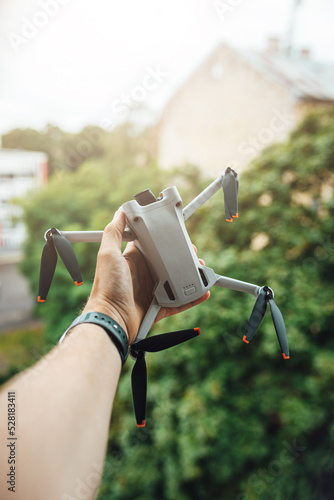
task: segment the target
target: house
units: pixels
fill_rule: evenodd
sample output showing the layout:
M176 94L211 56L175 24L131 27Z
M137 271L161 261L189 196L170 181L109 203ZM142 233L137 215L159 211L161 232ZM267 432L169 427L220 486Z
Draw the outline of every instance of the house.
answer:
M48 182L48 158L45 153L29 151L4 149L0 149L0 251L9 251L20 250L22 244L25 236L25 230L23 222L20 220L21 212L20 207L14 204L12 200L25 197L32 191L39 188Z
M22 275L19 268L22 246L25 236L25 228L22 218L22 209L12 201L16 199L27 197L30 193L46 184L48 179L48 156L41 152L37 152L18 150L0 149L0 332L4 330L19 326L31 320L34 300L29 289L26 278Z
M240 173L261 150L272 143L284 141L304 115L315 107L334 105L334 66L321 64L311 60L309 51L305 50L289 55L280 49L278 40L270 39L268 49L264 52L244 51L233 48L223 43L202 63L172 98L164 110L158 128L158 160L162 167L169 168L187 163L197 164L206 176L215 177L229 165Z

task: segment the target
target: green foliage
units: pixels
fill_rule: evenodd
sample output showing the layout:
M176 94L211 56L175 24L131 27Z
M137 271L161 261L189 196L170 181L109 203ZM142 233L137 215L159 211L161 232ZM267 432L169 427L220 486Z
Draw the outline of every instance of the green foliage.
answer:
M44 338L44 329L41 324L27 328L1 333L0 338L0 385L9 379L9 378L30 366L39 359L46 353Z
M188 343L161 353L147 354L149 380L146 429L137 429L132 407L130 377L133 362L129 360L122 375L113 413L105 472L98 499L185 500L219 499L254 500L331 499L334 485L334 394L333 284L334 248L333 236L334 112L327 111L310 115L292 135L289 142L269 147L240 179L239 220L227 225L224 220L222 195L218 195L192 217L187 224L192 240L197 246L199 254L218 273L262 285L267 284L275 290L275 300L284 314L292 357L288 362L282 359L269 312L250 345L240 342L254 302L253 297L222 289L213 289L211 299L197 308L162 322L155 327L156 334L193 325L201 327L202 335ZM26 205L26 219L29 229L24 268L36 290L43 231L52 225L64 229L91 229L104 226L121 203L143 188L149 187L156 193L168 185L168 175L158 170L154 163L134 167L137 150L127 138L121 154L94 162L85 162L75 174L55 175L50 185ZM55 340L73 317L87 295L94 268L96 249L89 245L78 244L75 248L87 285L78 289L72 286L63 265L59 263L48 301L40 306L39 313L46 320L49 339ZM204 185L196 170L190 169L173 174L186 204Z
M16 129L2 136L2 144L4 148L20 149L45 152L49 157L49 169L51 176L56 173L65 171L74 172L84 162L88 159L98 159L102 158L107 159L110 157L124 161L124 149L128 149L130 144L129 137L132 133L132 128L130 124L120 125L114 132L109 132L98 127L85 127L80 133L71 133L65 132L57 127L49 125L41 132L30 129ZM130 150L133 158L135 151L138 156L137 160L144 162L151 158L155 151L152 139L155 131L150 129L149 133L138 135L132 139ZM145 154L141 153L141 157L138 151L145 145Z

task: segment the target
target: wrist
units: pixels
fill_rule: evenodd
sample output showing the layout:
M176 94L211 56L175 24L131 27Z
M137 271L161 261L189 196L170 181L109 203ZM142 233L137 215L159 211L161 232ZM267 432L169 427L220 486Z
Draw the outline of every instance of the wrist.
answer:
M122 361L123 366L129 353L129 343L127 334L114 318L111 317L104 312L100 312L96 311L88 311L84 312L75 319L60 338L59 343L63 342L67 334L74 328L87 323L95 329L96 326L103 328L114 345L116 346Z
M94 351L94 355L100 359L110 359L110 356L120 361L119 366L120 370L122 366L121 358L118 350L114 342L110 342L110 339L101 325L90 323L78 323L71 328L68 332L68 337L72 339L76 338L82 348L81 353L88 352L90 357ZM101 352L103 352L106 356L101 357ZM94 349L92 349L91 343L93 343Z

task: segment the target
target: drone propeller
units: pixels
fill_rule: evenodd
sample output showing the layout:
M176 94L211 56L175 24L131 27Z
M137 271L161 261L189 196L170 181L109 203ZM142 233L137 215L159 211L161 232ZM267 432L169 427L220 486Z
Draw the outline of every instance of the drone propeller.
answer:
M260 324L265 314L267 307L267 303L269 302L272 318L282 353L284 359L289 359L289 350L286 331L283 317L273 298L273 291L265 285L260 291L248 322L245 335L243 337L243 342L249 343Z
M194 328L180 331L172 332L151 337L142 340L132 345L130 351L136 362L132 371L132 387L134 406L137 424L138 427L144 427L145 425L146 402L147 388L147 373L145 357L146 352L156 352L164 350L177 345L193 338L200 334L200 328Z
M56 229L52 228L49 232L43 249L41 261L39 283L38 302L45 302L55 271L57 260L57 251L70 275L77 286L79 286L83 283L78 263L74 252L68 240Z
M231 222L233 221L233 218L238 218L238 197L237 199L239 185L238 176L236 172L229 167L225 171L222 180L222 185L224 193L225 215L226 221Z

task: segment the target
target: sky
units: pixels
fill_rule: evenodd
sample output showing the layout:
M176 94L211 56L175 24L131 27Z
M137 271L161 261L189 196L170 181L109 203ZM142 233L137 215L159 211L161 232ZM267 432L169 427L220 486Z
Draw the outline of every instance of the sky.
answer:
M264 49L269 36L284 38L287 32L292 4L297 0L73 0L0 0L0 135L15 127L29 127L41 130L46 124L51 123L69 131L77 131L90 123L110 128L145 107L148 120L157 119L171 96L201 62L222 41L244 49ZM334 2L330 0L300 0L294 34L295 49L310 48L315 59L334 63Z

